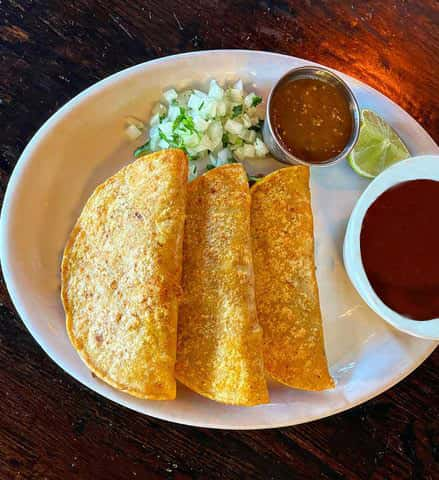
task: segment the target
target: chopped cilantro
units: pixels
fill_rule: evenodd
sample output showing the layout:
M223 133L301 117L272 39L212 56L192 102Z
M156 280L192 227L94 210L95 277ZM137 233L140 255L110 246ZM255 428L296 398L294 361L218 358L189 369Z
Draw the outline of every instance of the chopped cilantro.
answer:
M232 112L232 118L234 118L242 114L243 108L243 106L241 105L237 105L233 107Z
M182 119L181 124L186 128L192 133L196 130L195 129L194 123L192 117L184 115L186 116Z
M262 98L259 96L255 96L252 98L252 102L251 106L254 107L256 107L258 105L262 102Z
M260 132L262 129L264 122L264 120L262 119L260 119L257 125L252 125L254 126L249 127L249 130L253 130L257 132Z
M160 139L161 139L169 143L172 141L159 129L158 131Z
M146 154L151 153L150 145L150 141L148 140L145 144L137 148L134 152L135 159L136 158L138 158Z
M262 180L263 177L258 176L254 176L247 174L249 183L251 184L256 183Z
M181 114L174 120L172 127L173 131L174 130L179 127L180 123L181 123L182 119L183 118Z
M224 133L222 137L222 141L223 147L226 147L228 145L229 141L229 137L227 133Z

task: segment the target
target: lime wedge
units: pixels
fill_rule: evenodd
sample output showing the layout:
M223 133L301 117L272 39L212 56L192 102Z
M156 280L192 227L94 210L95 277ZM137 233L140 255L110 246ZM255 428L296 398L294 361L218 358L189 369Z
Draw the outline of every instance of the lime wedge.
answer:
M384 120L371 110L362 110L361 115L361 127L358 141L348 157L348 161L353 170L360 175L369 178L373 178L391 165L409 157L410 153L398 135Z

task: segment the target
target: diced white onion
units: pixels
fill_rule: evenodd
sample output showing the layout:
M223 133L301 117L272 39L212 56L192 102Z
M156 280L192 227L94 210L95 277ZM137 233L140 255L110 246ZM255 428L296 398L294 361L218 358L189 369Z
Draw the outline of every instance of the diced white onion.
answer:
M153 115L150 120L150 126L152 127L158 125L160 122L160 115L157 113Z
M200 116L194 116L193 118L195 129L200 132L204 133L207 129L209 126L210 121L207 121Z
M201 97L201 98L206 99L207 97L207 93L204 92L200 90L194 89L193 92L195 94Z
M232 102L242 103L243 98L243 94L242 90L239 90L234 88L229 90L230 98Z
M224 90L220 87L216 81L217 80L211 80L210 85L208 96L213 99L220 100L223 98L224 94Z
M177 101L180 106L187 106L188 102L189 99L193 92L193 90L186 90L178 94Z
M263 141L260 130L251 128L260 124L260 110L253 107L256 97L255 93L245 94L243 82L239 80L231 86L224 88L213 79L209 85L208 93L195 89L189 89L179 92L171 88L163 93L162 102L155 105L149 122L149 146L152 152L165 148L184 148L190 158L189 178L192 179L204 171L207 165L220 166L237 160L241 161L248 158L263 157L269 153ZM138 138L144 129L143 121L134 120L127 125L127 135L131 138Z
M223 117L226 115L227 111L227 105L225 101L223 100L219 100L217 103L216 109L216 113L217 117Z
M199 145L199 140L200 142L198 135L195 133L191 134L182 136L185 146L189 148L193 148Z
M256 139L254 143L255 148L255 152L256 156L261 157L263 157L267 155L268 154L268 150L265 144L261 139L257 138Z
M245 158L251 158L255 156L255 148L254 146L249 144L245 144L242 148L243 148L243 154Z
M205 99L199 95L195 93L193 93L189 98L187 106L191 109L196 111L200 110L201 105L204 103Z
M171 104L173 100L176 100L178 96L178 95L175 89L169 89L163 93L163 97L164 97L168 104Z
M160 149L165 149L169 148L169 143L162 139L158 142L158 145Z
M246 96L244 100L244 104L246 108L251 108L253 103L254 98L257 96L254 92L252 92Z
M127 116L125 119L125 122L127 126L130 125L134 125L138 130L143 131L145 127L145 123L139 119L135 117L131 116Z
M225 130L233 134L234 134L238 135L242 133L244 127L243 127L242 123L239 122L231 119L228 119L225 124L224 127Z
M173 134L173 122L164 122L160 124L158 128L162 133L164 135L167 137L171 138Z
M213 118L216 116L216 110L217 102L211 98L207 98L204 102L204 103L200 110L199 110L201 115L206 119Z
M207 132L212 143L215 147L214 148L222 141L223 132L223 128L220 121L213 121L209 126Z
M160 141L160 139L156 139L158 138L154 139L150 139L150 147L151 151L156 151L160 149L159 145Z
M134 140L140 137L142 133L142 131L138 129L135 125L131 124L132 125L128 125L125 130L127 135L130 140Z
M233 89L240 90L242 93L243 91L243 83L241 79L240 79L233 85Z
M197 147L194 148L195 152L197 152L197 153L209 150L212 150L212 143L210 139L207 134L204 134L201 139Z
M243 146L234 150L234 154L237 159L241 161L245 159L244 148Z
M166 115L167 113L167 107L161 103L157 103L154 107L152 111L153 114L157 114L157 113L161 116Z
M228 148L224 148L218 152L217 157L216 166L218 166L223 165L228 163L232 157L232 155L229 149Z
M253 130L248 130L248 134L247 141L248 143L252 143L253 144L255 142L257 135L255 131ZM261 143L263 144L262 140Z
M150 128L150 132L149 133L150 139L154 139L159 138L159 130L158 126L152 126L154 127Z
M248 114L246 113L244 113L241 117L242 122L244 126L244 127L249 128L252 126L252 122Z
M168 112L167 117L168 120L173 122L180 114L180 108L179 106L171 105L169 108Z

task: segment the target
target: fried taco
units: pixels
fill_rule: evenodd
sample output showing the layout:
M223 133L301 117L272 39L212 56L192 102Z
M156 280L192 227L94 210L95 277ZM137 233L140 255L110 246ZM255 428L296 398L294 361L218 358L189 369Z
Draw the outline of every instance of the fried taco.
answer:
M251 221L255 278L255 287L258 318L264 333L264 362L267 373L276 380L291 387L308 390L321 390L333 387L334 383L329 373L326 359L318 289L315 272L314 253L313 220L309 184L309 169L301 166L294 166L276 171L254 185L251 190L252 203L251 214Z
M208 172L189 183L183 253L183 298L179 312L176 376L181 382L194 391L213 400L229 404L249 406L268 402L268 394L263 365L262 342L262 331L257 320L254 293L254 281L251 246L250 225L250 197L247 176L241 164L232 164L219 167Z
M181 150L165 150L141 158L121 170L98 187L87 202L72 232L65 249L62 264L62 300L66 314L67 330L72 343L87 366L101 379L118 389L140 398L153 399L174 399L176 394L175 369L178 303L181 292L182 245L184 225L187 182L187 158Z

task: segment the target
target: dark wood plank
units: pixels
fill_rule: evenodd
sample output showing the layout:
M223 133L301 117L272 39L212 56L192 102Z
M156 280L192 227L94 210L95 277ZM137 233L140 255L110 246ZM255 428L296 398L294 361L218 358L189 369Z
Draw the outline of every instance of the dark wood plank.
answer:
M0 186L2 195L19 154L40 124L70 98L99 79L128 66L157 57L196 49L241 48L268 50L300 56L331 66L371 84L407 110L439 141L438 111L439 9L438 1L268 1L163 1L79 0L72 2L29 0L4 0L0 2ZM348 479L439 479L439 410L438 406L439 358L438 350L408 378L388 392L360 407L324 420L291 428L254 432L215 431L175 425L136 414L97 396L68 376L46 356L26 330L16 314L3 284L0 288L0 384L0 479L96 479L161 478Z

